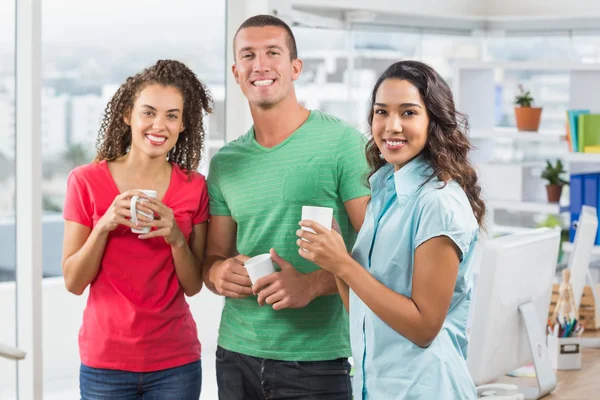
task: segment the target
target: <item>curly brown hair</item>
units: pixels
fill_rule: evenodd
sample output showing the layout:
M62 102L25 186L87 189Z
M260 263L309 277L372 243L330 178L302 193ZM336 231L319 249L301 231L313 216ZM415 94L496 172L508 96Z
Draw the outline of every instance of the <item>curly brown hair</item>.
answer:
M400 61L389 66L385 72L380 76L373 89L371 97L371 107L368 119L369 126L372 126L376 94L382 82L388 79L406 80L417 88L426 107L429 119L428 135L425 147L421 153L433 170L432 175L428 177L427 182L436 177L445 183L451 180L456 181L465 192L468 198L479 226L483 227L486 206L481 197L481 190L476 172L468 158L468 152L473 149L467 137L468 127L468 121L466 116L456 110L451 90L443 78L431 67L421 62L415 61ZM370 169L369 177L386 164L372 136L366 146L366 154Z
M130 148L132 138L130 126L125 123L124 117L130 115L135 101L144 88L152 84L157 84L178 89L183 98L183 122L185 130L180 133L177 142L167 155L167 160L178 165L188 174L197 169L200 161L205 139L204 113L212 113L213 101L208 90L191 70L181 62L172 60L159 60L157 63L132 77L128 77L120 87L106 106L103 121L99 130L96 145L97 151L96 162L103 160L112 161L127 154Z

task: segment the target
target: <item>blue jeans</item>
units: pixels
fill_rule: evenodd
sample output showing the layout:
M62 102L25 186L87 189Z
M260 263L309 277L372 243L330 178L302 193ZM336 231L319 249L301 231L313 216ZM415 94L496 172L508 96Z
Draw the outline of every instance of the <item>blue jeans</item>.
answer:
M195 362L181 366L153 372L139 373L115 370L101 369L88 367L82 364L80 368L80 394L82 400L168 400L174 399L181 400L198 400L200 396L202 379L201 364L200 360Z
M226 350L218 346L216 353L216 366L219 400L276 400L283 399L310 400L348 400L352 398L352 394L350 378L350 365L346 358L327 361L301 362L272 360L253 357Z

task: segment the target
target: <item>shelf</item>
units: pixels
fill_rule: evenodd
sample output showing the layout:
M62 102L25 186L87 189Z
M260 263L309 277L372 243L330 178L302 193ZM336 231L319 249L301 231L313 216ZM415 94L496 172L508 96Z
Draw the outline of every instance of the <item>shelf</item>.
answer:
M515 211L536 213L547 214L559 214L562 212L568 211L565 206L562 210L559 204L548 203L528 202L522 202L503 200L491 200L486 203L490 208L497 209L502 209L510 211Z
M474 130L470 132L469 137L471 139L485 139L494 140L503 139L516 141L535 142L546 142L555 143L566 142L564 132L558 131L549 131L527 132L519 131L514 128L494 128L489 130Z
M563 251L566 252L571 252L573 249L573 243L569 242L564 242L562 246ZM600 246L594 246L592 250L592 255L600 256Z
M572 153L568 153L566 159L570 162L583 162L596 163L600 163L600 154L594 153L584 153L570 152Z

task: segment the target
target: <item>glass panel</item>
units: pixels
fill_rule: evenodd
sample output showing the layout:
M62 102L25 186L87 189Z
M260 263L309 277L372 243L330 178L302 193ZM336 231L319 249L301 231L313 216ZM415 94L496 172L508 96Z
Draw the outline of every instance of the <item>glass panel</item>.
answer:
M15 249L15 103L15 1L0 1L0 8L0 343L12 346L16 345L15 308L16 310L15 271L16 258ZM0 399L16 399L16 362L0 357Z
M44 279L44 321L52 321L44 324L44 398L58 399L79 398L78 382L79 360L77 337L86 295L74 297L65 290L61 270L63 228L62 211L68 174L76 166L91 162L96 155L95 142L106 105L121 83L128 77L155 63L158 59L176 59L188 65L209 88L215 101L215 109L206 124L208 133L205 154L211 157L224 141L225 1L173 0L167 3L156 0L108 0L83 4L74 0L47 0L42 2L43 89L42 100L43 181L42 186L44 211L43 224L43 259ZM199 168L205 174L209 162L205 159Z
M433 67L447 82L452 88L454 75L453 63L460 61L468 61L479 60L482 58L483 46L483 39L475 37L443 34L424 33L422 40L422 61Z
M527 35L515 36L488 36L486 41L488 53L486 56L491 60L526 61L559 61L564 62L572 59L571 42L568 32L553 32L553 35L541 36Z
M405 31L377 29L371 30L353 29L351 33L354 46L354 66L352 84L354 96L352 104L350 122L356 126L361 132L369 132L368 124L369 106L372 90L378 78L391 64L400 60L420 58L420 48L421 34L415 31Z
M596 31L592 31L584 33L577 33L572 36L572 41L574 56L577 61L588 63L600 63L600 30Z
M294 31L298 44L299 56L304 62L303 73L295 85L299 101L308 108L324 111L347 121L363 132L368 132L367 118L370 93L377 78L392 62L402 59L418 57L420 35L413 32L404 32L362 29L351 31L295 27ZM353 68L349 68L351 59Z
M296 92L299 102L309 109L317 109L336 116L348 121L350 113L347 103L349 95L348 76L348 54L349 36L347 31L294 27L294 33L296 38L298 50L298 56L303 62L303 70L295 86Z

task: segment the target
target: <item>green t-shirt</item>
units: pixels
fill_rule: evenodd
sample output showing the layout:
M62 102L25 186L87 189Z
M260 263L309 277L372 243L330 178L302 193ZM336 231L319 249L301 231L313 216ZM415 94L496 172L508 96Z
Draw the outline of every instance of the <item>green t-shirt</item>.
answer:
M344 207L344 202L371 194L364 182L368 169L365 156L365 139L359 132L348 124L332 116L312 110L307 121L283 142L272 148L263 147L255 140L253 127L240 138L225 145L212 159L208 179L211 216L231 216L237 224L237 252L251 257L268 251L272 247L301 273L309 273L320 268L299 256L296 242L302 205L332 207L348 249L352 248L356 235ZM350 355L348 319L339 295L317 297L305 308L274 311L270 305L259 306L255 295L242 299L226 298L219 331L218 345L228 350L255 357L289 361L310 361L329 360Z

